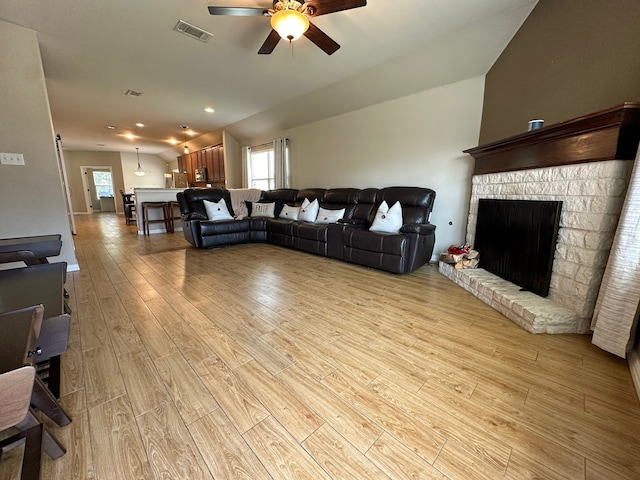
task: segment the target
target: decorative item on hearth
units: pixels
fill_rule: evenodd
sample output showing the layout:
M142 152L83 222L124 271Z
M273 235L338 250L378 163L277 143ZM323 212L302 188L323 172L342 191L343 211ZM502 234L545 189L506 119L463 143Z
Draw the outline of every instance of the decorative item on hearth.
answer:
M544 125L544 120L542 119L535 119L528 122L528 131L531 131L539 129L543 127Z
M455 245L451 245L446 252L440 254L439 260L445 263L454 264L456 269L470 269L477 268L479 263L479 252L473 249L471 244L465 244L460 246Z

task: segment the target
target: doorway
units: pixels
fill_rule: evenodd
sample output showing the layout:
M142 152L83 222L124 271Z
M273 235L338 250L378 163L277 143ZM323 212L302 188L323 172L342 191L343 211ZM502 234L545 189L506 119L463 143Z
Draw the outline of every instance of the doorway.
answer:
M87 213L102 212L116 212L116 207L114 193L112 167L108 166L91 166L93 167L82 166L81 168L84 194L87 207Z

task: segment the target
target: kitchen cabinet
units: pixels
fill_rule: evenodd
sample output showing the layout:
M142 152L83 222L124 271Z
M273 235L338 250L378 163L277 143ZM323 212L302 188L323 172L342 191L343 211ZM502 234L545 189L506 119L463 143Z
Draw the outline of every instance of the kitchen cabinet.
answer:
M178 163L178 168L180 172L186 172L189 186L193 186L204 187L208 184L221 187L225 186L225 178L224 150L223 145L218 145L209 147L187 154L177 157ZM195 182L195 170L198 168L206 168L207 173L206 182Z

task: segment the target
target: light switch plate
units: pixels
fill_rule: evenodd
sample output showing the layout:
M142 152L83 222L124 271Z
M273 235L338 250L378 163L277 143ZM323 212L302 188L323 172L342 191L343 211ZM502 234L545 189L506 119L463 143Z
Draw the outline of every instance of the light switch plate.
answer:
M0 153L0 164L5 165L20 165L24 166L25 164L24 158L23 154L17 153Z

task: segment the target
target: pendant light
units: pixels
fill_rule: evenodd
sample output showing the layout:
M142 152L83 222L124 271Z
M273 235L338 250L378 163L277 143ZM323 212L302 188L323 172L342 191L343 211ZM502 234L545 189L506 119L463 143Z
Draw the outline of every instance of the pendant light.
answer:
M184 153L185 155L189 154L189 151L188 146L186 142L186 129L190 127L187 125L181 125L179 126L183 129L184 141Z
M139 151L139 147L136 147L137 163L137 168L133 173L138 176L144 176L146 173L142 168L140 164Z

